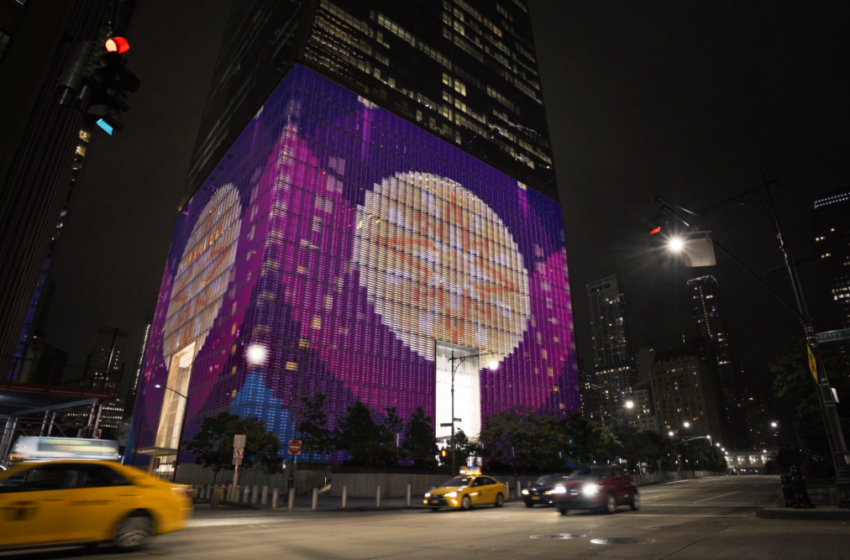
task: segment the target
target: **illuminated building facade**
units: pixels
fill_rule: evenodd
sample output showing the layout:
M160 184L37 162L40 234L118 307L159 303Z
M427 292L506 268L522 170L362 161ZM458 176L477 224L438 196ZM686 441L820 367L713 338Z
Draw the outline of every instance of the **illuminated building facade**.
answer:
M812 225L817 249L825 279L829 299L834 307L829 327L834 328L850 328L850 224L850 189L846 188L825 193L815 200ZM850 349L845 343L842 348L845 353Z
M158 456L154 466L164 473L183 429L183 442L197 433L203 417L223 411L259 418L284 441L295 435L294 405L302 395L327 394L332 426L357 399L379 414L393 406L404 419L420 406L439 424L449 421L450 355L483 354L482 361L468 359L457 372L455 406L460 428L474 438L485 415L523 404L557 417L580 409L561 204L427 131L298 63L267 99L178 216L156 309L136 409L139 448ZM262 347L263 359L248 363L248 348Z

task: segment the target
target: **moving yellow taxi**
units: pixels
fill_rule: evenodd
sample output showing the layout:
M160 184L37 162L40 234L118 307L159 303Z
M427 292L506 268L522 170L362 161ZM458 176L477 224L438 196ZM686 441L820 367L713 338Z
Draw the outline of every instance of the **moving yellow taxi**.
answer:
M435 511L442 507L456 508L468 510L477 505L493 505L498 508L503 505L507 495L507 487L502 483L488 476L483 475L477 470L463 470L460 476L452 478L441 486L425 494L423 504Z
M0 549L80 543L110 542L122 550L143 547L153 535L182 529L192 510L192 491L189 487L165 482L148 475L135 468L104 461L58 461L42 463L23 463L0 472Z

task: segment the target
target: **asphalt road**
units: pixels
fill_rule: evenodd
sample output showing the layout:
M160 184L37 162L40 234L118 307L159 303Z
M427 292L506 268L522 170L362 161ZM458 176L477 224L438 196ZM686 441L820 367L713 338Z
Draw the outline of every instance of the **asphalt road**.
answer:
M378 558L393 559L639 558L680 560L757 559L850 559L850 524L845 522L761 520L754 517L756 507L776 503L777 476L747 476L698 479L642 488L643 510L634 513L624 506L614 515L573 512L563 517L550 507L525 508L522 503L508 503L504 508L482 507L468 512L412 510L367 512L219 510L199 509L187 530L157 537L145 551L119 555L105 547L31 552L18 556L30 560L99 558L103 559L174 558L184 560L248 560L271 558L323 559L330 560ZM652 541L639 544L600 545L591 541L606 538L638 538ZM533 538L542 535L557 535L566 533L581 536L574 539Z

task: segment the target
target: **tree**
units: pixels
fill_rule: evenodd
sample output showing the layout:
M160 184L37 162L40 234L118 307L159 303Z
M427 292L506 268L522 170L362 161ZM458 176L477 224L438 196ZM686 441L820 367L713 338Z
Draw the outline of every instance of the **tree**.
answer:
M311 397L302 397L301 401L304 406L304 416L297 429L305 443L306 450L309 455L309 462L312 466L313 454L322 454L329 453L333 443L333 433L328 427L328 416L324 406L328 397L320 392Z
M184 447L195 455L195 463L211 469L214 473L214 484L218 473L223 470L232 470L233 440L235 435L242 434L246 435L246 444L242 465L246 467L258 467L268 474L274 474L280 470L282 462L279 455L280 444L276 435L272 432L266 430L263 422L254 416L245 418L226 412L222 412L215 416L204 418L200 430Z
M358 466L371 466L375 452L380 440L380 429L373 419L371 410L359 400L347 408L347 413L340 423L335 432L334 438L335 446L339 449L343 449L350 458L347 463Z
M376 450L373 459L373 464L377 466L397 466L400 458L400 451L398 443L399 437L403 431L404 425L403 421L397 413L395 407L385 409L385 416L382 422L378 426L378 438Z
M792 337L785 346L783 351L769 366L769 370L776 375L773 386L775 395L792 403L795 414L795 430L800 440L802 451L804 472L808 477L830 476L834 473L827 432L822 416L817 394L817 387L809 369L806 342L801 337ZM820 348L824 367L830 376L830 383L840 395L850 395L850 378L846 373L850 364L850 358L841 355L838 347L826 345ZM850 433L850 418L847 407L838 406L839 417L845 434Z
M577 414L573 414L561 421L561 429L567 438L567 444L570 451L577 463L591 465L594 461L600 463L608 461L615 455L620 445L619 441L605 424L586 419Z
M545 469L558 462L558 454L564 446L563 435L557 419L536 413L532 408L521 406L502 412L487 416L479 438L484 458L489 462L509 466L516 474Z
M401 452L404 459L412 462L414 467L430 469L435 467L437 463L436 457L439 452L431 417L426 415L423 407L418 407L408 420L401 444Z

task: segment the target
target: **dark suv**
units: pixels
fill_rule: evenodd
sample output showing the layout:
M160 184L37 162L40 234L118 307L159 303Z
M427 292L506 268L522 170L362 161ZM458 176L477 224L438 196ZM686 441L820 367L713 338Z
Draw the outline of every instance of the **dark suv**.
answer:
M634 510L638 510L640 506L640 495L634 479L623 471L622 467L616 466L606 466L581 469L574 472L562 483L555 490L555 506L563 516L571 509L597 510L612 514L619 505L628 505Z
M522 490L521 494L526 507L532 507L539 504L550 505L554 503L554 493L557 485L566 482L568 478L568 474L550 474L542 476L532 483L529 487Z

